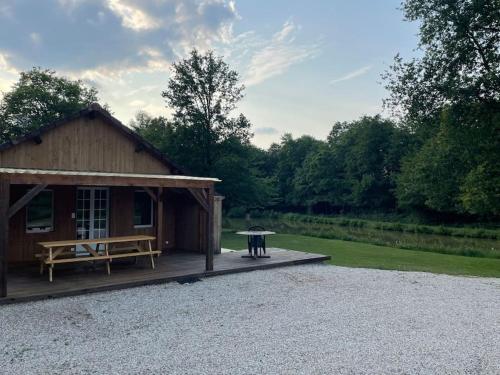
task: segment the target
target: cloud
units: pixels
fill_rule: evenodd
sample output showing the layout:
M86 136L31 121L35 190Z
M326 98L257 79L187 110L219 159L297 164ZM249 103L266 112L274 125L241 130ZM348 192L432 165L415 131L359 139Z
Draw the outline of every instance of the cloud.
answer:
M260 128L256 128L254 131L255 134L268 135L274 135L279 133L278 129L277 129L273 127L258 127Z
M211 48L217 43L223 43L232 38L232 24L238 17L233 1L224 0L60 0L30 1L3 0L0 9L0 35L9 35L9 38L1 38L0 49L12 55L12 64L21 71L36 66L49 67L60 72L99 76L108 73L113 75L137 72L167 71L171 61L180 57L193 48L206 49ZM44 48L32 48L43 42Z
M10 18L13 16L11 7L7 4L0 4L0 18Z
M251 56L249 65L244 76L244 81L247 86L256 85L270 78L284 73L292 66L313 58L317 56L319 52L319 47L318 43L310 44L302 44L296 43L296 36L300 28L296 24L291 21L287 21L278 32L275 33L270 40L259 43L260 42L255 40L255 36L252 32L240 38L243 39L243 45L251 49L256 47L261 44ZM248 54L248 50L243 52Z
M19 72L15 67L10 64L9 59L9 55L4 53L0 52L0 94L8 90L15 82L18 76Z
M39 46L42 42L42 38L39 33L33 32L29 34L29 36L32 42L35 46Z
M110 10L118 16L121 20L123 26L131 29L136 31L149 30L159 28L161 24L160 20L149 14L133 4L129 4L125 1L117 0L108 0L106 3Z
M330 85L332 85L339 82L350 80L357 77L361 76L367 73L372 67L370 64L359 69L352 71L345 75L341 77L334 79L329 82Z

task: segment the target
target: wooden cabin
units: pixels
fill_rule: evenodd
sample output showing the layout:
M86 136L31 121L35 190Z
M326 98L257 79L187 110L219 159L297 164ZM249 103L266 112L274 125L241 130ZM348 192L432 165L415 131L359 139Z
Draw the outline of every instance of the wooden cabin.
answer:
M8 267L19 267L36 261L35 255L39 252L39 242L48 241L124 236L141 234L154 236L153 246L162 252L181 251L197 252L206 256L206 270L213 270L213 255L220 247L220 198L214 197L214 186L218 179L189 176L183 170L136 133L124 125L96 103L73 115L43 127L35 132L0 146L0 297L6 296Z

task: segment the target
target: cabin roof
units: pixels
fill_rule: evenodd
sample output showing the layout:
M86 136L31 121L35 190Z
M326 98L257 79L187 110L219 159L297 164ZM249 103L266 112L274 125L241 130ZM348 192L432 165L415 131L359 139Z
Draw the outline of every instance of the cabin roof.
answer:
M137 147L142 149L150 153L154 157L169 167L173 174L180 175L185 175L187 174L184 168L178 165L154 146L133 130L125 125L103 108L97 103L92 103L87 107L75 113L50 123L42 126L38 129L29 133L4 143L0 145L0 151L6 150L24 142L36 140L46 133L53 129L63 125L73 120L83 117L93 118L95 116L99 116L109 124L113 126L120 131L130 139L136 143Z

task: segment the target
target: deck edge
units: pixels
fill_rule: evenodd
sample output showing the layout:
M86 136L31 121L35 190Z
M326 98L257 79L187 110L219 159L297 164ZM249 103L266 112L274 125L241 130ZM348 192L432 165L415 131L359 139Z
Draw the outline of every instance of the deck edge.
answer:
M21 303L33 302L52 299L77 296L81 295L98 293L145 286L162 284L179 281L190 278L207 278L217 276L277 268L313 263L320 263L331 259L331 256L319 254L313 257L300 259L290 260L277 263L266 263L231 269L223 269L199 272L176 276L160 277L153 279L134 281L113 285L99 286L77 290L64 291L47 294L42 294L33 296L11 297L7 296L0 299L0 306Z

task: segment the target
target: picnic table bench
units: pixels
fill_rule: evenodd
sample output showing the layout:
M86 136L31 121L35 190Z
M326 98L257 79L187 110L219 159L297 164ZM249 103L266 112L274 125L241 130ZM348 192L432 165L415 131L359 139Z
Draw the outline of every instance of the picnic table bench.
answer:
M45 266L48 266L49 274L49 281L53 282L53 269L56 264L83 262L102 260L106 261L106 269L109 276L110 272L110 264L113 259L130 257L149 256L151 260L151 268L155 268L153 256L161 254L161 251L152 249L151 241L155 240L155 236L139 235L127 236L101 238L95 239L73 240L39 242L38 244L42 247L42 253L34 255L40 260L40 274L43 274ZM77 246L80 246L87 251L79 255L76 251ZM143 248L142 242L147 242L147 248ZM129 244L125 247L118 247L119 244ZM95 244L95 249L91 246Z

